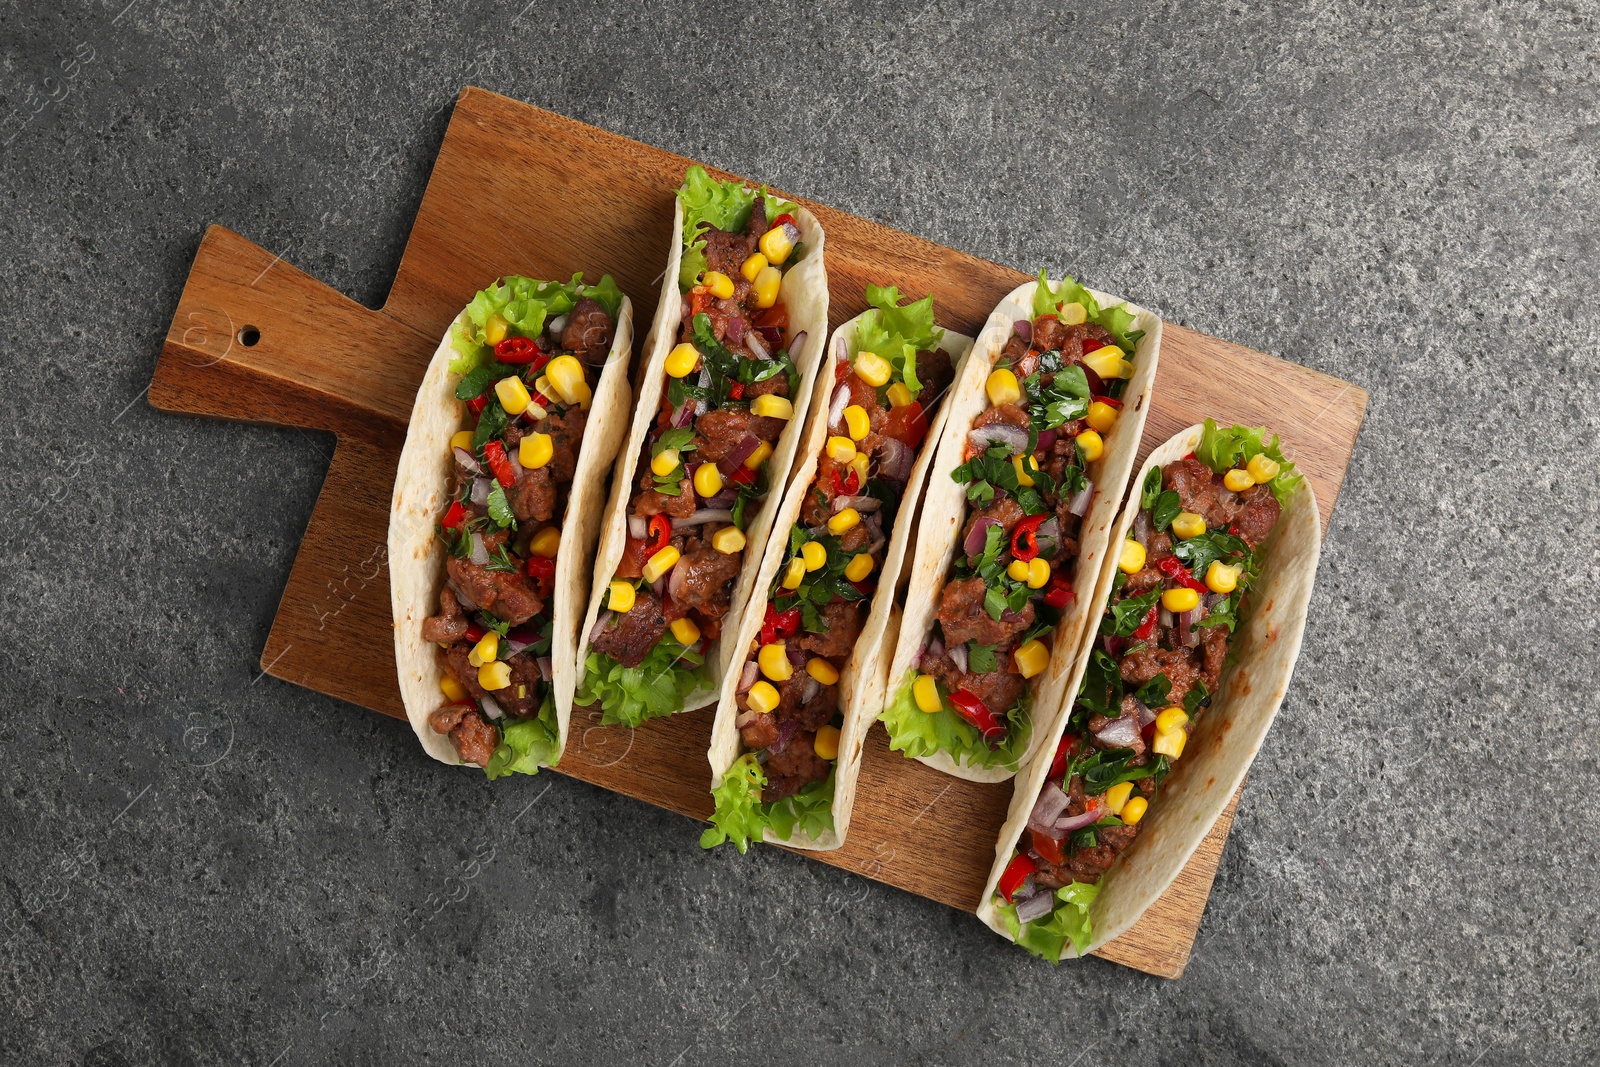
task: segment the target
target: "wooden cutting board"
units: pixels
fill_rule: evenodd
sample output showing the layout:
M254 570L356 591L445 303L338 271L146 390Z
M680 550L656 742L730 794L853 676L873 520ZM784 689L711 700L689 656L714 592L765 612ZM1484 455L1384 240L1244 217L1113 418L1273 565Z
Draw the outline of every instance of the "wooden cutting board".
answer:
M212 225L201 243L156 368L148 397L159 410L335 432L337 447L260 660L267 674L403 719L394 665L385 545L391 486L416 387L442 332L477 289L504 273L550 278L611 273L636 303L636 336L647 332L670 242L672 196L690 160L482 90L467 87L458 100L390 295L382 310L367 310L233 232ZM1140 454L1200 418L1275 426L1317 493L1325 527L1335 503L1367 401L1362 388L1168 323L1155 396ZM969 912L976 908L1012 788L959 781L888 751L881 727L867 741L849 843L838 851L803 854ZM827 231L832 327L863 311L866 283L896 283L907 295L933 294L940 324L975 336L997 300L1026 278L1018 272L795 196L815 213ZM577 709L561 772L702 820L711 810L706 756L712 708L627 729L599 727L597 715ZM1100 956L1152 973L1177 978L1187 961L1233 815L1231 804L1180 878L1134 930L1101 950ZM494 786L515 791L528 785L519 779Z

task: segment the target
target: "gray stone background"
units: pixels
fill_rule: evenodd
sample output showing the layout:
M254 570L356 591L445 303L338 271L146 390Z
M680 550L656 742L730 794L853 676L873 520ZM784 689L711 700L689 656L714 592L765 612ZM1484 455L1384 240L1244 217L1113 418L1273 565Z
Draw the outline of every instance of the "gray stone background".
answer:
M6 387L1 393L0 1059L9 1064L781 1063L1584 1063L1600 1059L1595 670L1600 569L1596 271L1599 132L1595 4L1199 4L899 6L724 4L694 14L659 3L551 7L492 2L203 4L148 0L56 5L0 3L0 319ZM222 222L370 306L385 296L457 90L473 82L1023 269L1067 270L1182 322L1360 383L1372 402L1325 550L1301 664L1279 720L1254 768L1186 977L1170 983L1098 961L1051 970L954 911L771 849L703 855L690 822L555 775L490 785L427 761L404 726L258 674L257 658L331 450L330 438L160 415L141 398L204 225Z

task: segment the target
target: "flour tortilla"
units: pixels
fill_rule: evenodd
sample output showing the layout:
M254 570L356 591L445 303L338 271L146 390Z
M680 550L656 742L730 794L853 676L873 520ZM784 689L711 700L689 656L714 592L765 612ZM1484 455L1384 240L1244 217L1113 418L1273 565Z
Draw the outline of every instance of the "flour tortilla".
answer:
M916 595L907 598L898 639L887 671L886 700L907 683L934 624L934 616L969 513L964 487L949 475L962 463L962 451L973 422L989 405L984 383L1018 321L1031 321L1036 280L1014 289L991 313L953 390L945 414L947 421L925 493L910 584ZM1102 307L1123 304L1134 317L1134 328L1146 331L1135 347L1133 377L1127 382L1117 423L1104 437L1104 453L1088 470L1096 486L1080 532L1080 550L1073 588L1075 599L1066 610L1053 637L1049 667L1030 681L1032 734L1018 766L1025 766L1061 713L1067 678L1078 650L1112 524L1136 456L1157 371L1163 324L1157 315L1107 294L1089 290ZM942 752L914 758L943 772L972 781L997 783L1014 777L1016 769L973 767Z
M825 233L812 213L797 205L791 213L800 227L803 258L783 275L778 301L789 311L789 337L807 334L799 351L789 348L800 375L792 419L779 437L768 463L769 494L746 524L746 553L721 626L725 635L738 632L805 422L827 332L828 290L823 258ZM683 212L681 200L673 195L674 219L672 242L655 319L646 342L631 430L616 462L610 499L605 509L588 608L582 624L577 669L582 672L589 648L588 638L600 614L610 581L622 557L627 535L626 511L630 502L641 449L656 418L665 378L665 359L676 344L682 319L683 299L677 284L683 251ZM691 710L714 698L732 657L732 644L719 638L707 651L706 661L713 668L716 681L691 693L680 710Z
M434 732L426 720L443 702L439 684L444 675L432 644L422 639L422 620L437 612L439 591L445 579L445 549L434 528L448 505L453 462L449 440L457 431L472 426L464 404L453 396L457 378L447 367L456 354L448 328L429 364L417 394L396 475L391 504L388 549L397 672L407 717L428 755L448 764L462 763L448 736ZM624 295L615 323L614 339L593 394L561 528L562 534L553 583L552 682L561 751L567 740L576 675L578 629L604 495L604 477L621 441L630 398L627 375L632 346L632 302Z
M848 829L864 738L884 698L886 652L893 635L886 637L896 588L913 534L918 500L950 407L948 395L937 411L909 476L894 529L890 531L877 589L851 658L841 673L840 705L843 716L832 808L834 830L815 839L801 835L785 840L767 830L766 841L798 848L827 851L843 845ZM745 649L724 674L709 754L714 790L743 748L737 728L737 691L745 660L765 617L768 595L787 549L789 532L797 522L826 443L836 366L849 358L860 315L836 329L827 348L828 359L817 375L804 440L798 452L800 458L772 530L740 631L729 649ZM946 330L939 347L949 355L957 377L973 347L973 338Z
M1086 951L1091 953L1129 930L1174 881L1241 784L1273 721L1289 684L1300 647L1320 550L1319 512L1309 480L1303 480L1265 544L1261 576L1246 597L1244 618L1230 641L1229 660L1212 706L1199 718L1196 729L1143 821L1140 834L1100 881L1101 890L1089 910L1094 934ZM1010 938L994 900L996 885L1019 840L1067 721L1065 713L1018 782L977 914L989 927ZM1114 532L1117 545L1126 537L1140 508L1140 488L1148 471L1195 451L1204 427L1195 424L1157 448L1142 467ZM1094 619L1100 619L1114 579L1116 559L1107 557L1096 587ZM1083 642L1070 676L1070 692L1076 695L1093 648L1092 635ZM1075 946L1067 940L1062 958L1075 955Z

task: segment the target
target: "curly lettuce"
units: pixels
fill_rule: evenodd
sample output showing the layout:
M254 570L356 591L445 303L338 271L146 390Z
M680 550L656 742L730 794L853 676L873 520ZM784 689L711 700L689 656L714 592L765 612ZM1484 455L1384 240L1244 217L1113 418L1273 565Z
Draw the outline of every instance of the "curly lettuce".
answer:
M1092 293L1069 276L1064 276L1059 287L1052 287L1045 271L1041 269L1033 300L1032 318L1036 319L1045 314L1059 315L1062 305L1076 302L1085 309L1085 321L1098 324L1109 332L1115 341L1125 352L1132 353L1144 331L1131 329L1135 318L1124 303L1103 309Z
M1246 464L1257 455L1265 455L1279 465L1279 472L1268 485L1280 505L1286 506L1303 480L1292 463L1285 458L1280 448L1279 437L1264 428L1237 426L1220 429L1212 419L1206 418L1201 439L1195 450L1195 457L1214 471L1221 473Z
M507 720L502 729L502 738L485 769L489 781L515 773L535 774L544 766L555 766L560 756L559 728L556 719L553 697L548 692L535 718Z
M831 770L825 779L812 783L795 795L764 805L759 797L768 781L754 753L746 753L734 761L712 792L716 806L710 818L711 826L702 833L701 848L710 849L731 841L741 854L746 852L751 841L761 841L769 828L777 839L789 841L797 832L813 839L833 830L832 805L835 788L835 771Z
M898 379L902 381L915 399L922 388L916 376L916 352L937 348L945 333L934 324L932 295L904 306L900 305L901 296L896 286L881 287L869 284L865 290L866 301L872 306L859 318L854 337L854 353L870 351L889 361Z
M521 276L506 276L477 293L452 326L451 341L456 354L449 366L450 373L462 375L493 362L493 348L487 343L485 331L491 317L498 314L508 324L510 336L537 337L543 330L547 319L557 317L571 310L580 298L596 299L614 320L621 306L622 293L610 275L604 275L597 285L584 285L582 273L577 273L568 283L541 281Z
M778 215L796 210L794 204L768 193L764 186L759 190L750 188L737 181L720 181L711 177L702 166L694 165L689 168L677 194L683 210L683 250L678 281L682 292L692 288L707 268L704 250L706 242L701 232L707 226L730 232L742 232L748 224L755 199L758 195L764 198L768 222Z
M879 716L890 737L890 749L914 758L942 752L973 767L1016 769L1028 747L1032 725L1028 711L1030 698L1025 696L1004 715L1009 725L1006 738L994 748L984 742L980 733L952 710L947 702L939 712L925 713L917 706L913 693L914 671L909 671L893 700Z
M585 658L585 672L576 694L577 703L585 705L599 703L603 709L602 724L635 727L650 719L670 715L685 709L685 704L697 689L709 689L711 685L704 659L699 653L681 644L669 635L664 635L637 668L627 668L603 653L591 650Z
M996 895L993 900L1008 932L1016 943L1031 953L1054 963L1060 960L1067 940L1071 940L1079 957L1084 953L1092 939L1092 923L1088 910L1101 889L1098 884L1074 882L1055 891L1056 903L1050 915L1024 924L1018 922L1015 906L1005 902L1003 897Z

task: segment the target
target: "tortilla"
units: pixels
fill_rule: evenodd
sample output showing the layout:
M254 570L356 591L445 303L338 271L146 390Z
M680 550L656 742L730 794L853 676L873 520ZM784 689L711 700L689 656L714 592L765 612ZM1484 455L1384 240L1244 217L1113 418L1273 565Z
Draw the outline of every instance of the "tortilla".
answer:
M872 605L849 662L840 673L840 704L843 722L834 774L833 831L816 839L800 836L783 840L767 829L764 840L797 848L826 851L842 846L847 834L864 739L883 700L886 686L886 634L907 550L913 538L919 498L951 405L948 396L934 417L905 487L896 526L889 537ZM772 528L779 534L768 541L753 588L758 591L752 596L731 649L748 649L760 630L771 589L788 547L788 533L798 519L827 441L830 403L836 366L847 359L860 315L837 327L828 346L829 357L817 376L800 457ZM712 771L711 783L713 790L742 751L737 725L739 668L725 671L708 756ZM958 379L974 341L969 337L946 330L938 348L948 353ZM743 667L743 655L734 667Z
M797 205L793 212L806 251L798 263L783 274L778 300L788 308L791 336L806 335L799 352L793 344L788 348L800 375L793 417L781 434L768 464L769 493L745 529L747 548L721 627L725 633L737 633L756 577L805 422L827 330L828 292L824 262L824 232L812 213ZM683 206L675 194L671 250L662 279L661 297L644 352L631 428L624 447L617 456L610 499L605 509L588 607L580 632L584 637L578 647L577 670L582 672L590 635L603 607L608 585L622 557L627 537L627 509L632 496L639 457L657 413L666 377L665 360L676 343L682 321L684 300L676 282L683 254ZM718 639L707 651L706 660L719 683L733 656L729 643ZM718 694L715 686L692 691L681 710L690 710Z
M949 475L963 462L962 452L974 419L989 405L984 383L1018 320L1031 321L1036 281L1029 281L1009 294L991 313L954 387L943 417L947 419L923 503L910 586L916 592L905 605L899 636L886 676L894 690L905 684L928 638L942 592L957 551L969 509L963 487ZM1063 712L1067 678L1078 652L1114 518L1135 459L1157 371L1163 324L1157 315L1109 295L1089 290L1103 308L1121 304L1133 315L1135 328L1146 331L1134 348L1134 372L1125 389L1120 417L1105 438L1089 512L1084 516L1072 601L1052 638L1050 666L1028 684L1033 697L1030 714L1032 735L1018 765L1024 767ZM1017 774L1016 769L975 767L942 751L914 758L945 773L976 782L1003 782Z
M435 655L436 647L422 638L422 621L436 612L446 553L434 527L448 503L453 462L449 440L456 431L471 427L464 404L453 395L457 377L447 369L455 353L448 327L420 384L396 474L390 512L388 551L397 673L408 720L428 754L444 763L461 763L448 735L434 732L427 718L442 702L440 682L444 675ZM576 676L577 636L601 508L605 475L620 443L630 399L627 375L632 346L632 302L624 295L615 323L615 333L604 370L596 382L562 525L562 547L556 558L552 615L552 683L561 749L566 745Z
M1100 891L1088 909L1094 932L1085 955L1128 931L1171 885L1239 787L1262 744L1287 690L1300 647L1321 547L1318 508L1309 480L1303 480L1265 543L1262 572L1246 599L1247 612L1230 641L1229 661L1210 709L1200 718L1181 758L1142 820L1140 834L1100 880ZM1010 938L994 900L997 883L1019 841L1068 719L1063 714L1017 785L977 914L989 927ZM1192 453L1200 441L1203 427L1196 424L1155 449L1132 484L1141 486L1148 471ZM1100 570L1093 604L1097 621L1110 595L1117 559L1111 556ZM1087 667L1094 642L1084 641L1072 666L1069 692L1076 694ZM1119 518L1114 535L1118 545L1126 537L1141 506L1136 490ZM1070 938L1063 948L1063 959L1077 954Z

